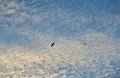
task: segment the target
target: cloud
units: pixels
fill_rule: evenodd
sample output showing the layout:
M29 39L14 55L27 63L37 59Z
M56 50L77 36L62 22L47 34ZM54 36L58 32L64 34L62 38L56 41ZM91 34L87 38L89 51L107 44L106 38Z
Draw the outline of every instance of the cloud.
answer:
M4 11L1 14L0 19L4 19L1 22L5 21L6 22L1 24L2 35L3 35L0 40L9 38L5 36L9 36L13 39L14 43L10 44L10 39L5 41L3 40L3 43L0 44L0 48L2 52L0 56L0 77L16 77L14 76L19 77L49 77L53 78L64 77L73 77L77 78L90 77L94 78L99 77L104 77L119 76L116 71L119 71L119 64L120 60L119 53L119 45L120 47L119 40L118 40L114 38L114 32L118 29L119 21L119 13L118 15L114 15L103 13L104 16L100 16L103 14L92 16L94 15L85 14L74 12L72 12L68 9L64 9L59 7L54 3L49 5L49 6L53 7L57 6L57 9L53 10L55 9L44 10L48 5L48 4L44 5L39 8L33 4L31 3L28 5L24 3L18 4L14 3L16 2L11 2L10 6L5 7L4 5L0 5L4 7L0 10ZM15 36L12 36L15 34L20 36L20 40L14 41ZM53 41L55 41L55 45L51 48L50 46ZM8 16L4 16L4 14L8 14ZM18 45L21 43L22 44L23 42L23 45ZM9 14L12 14L9 18ZM59 30L63 30L64 31L59 31ZM10 21L10 25L8 24ZM7 44L4 42L8 42ZM15 44L15 43L19 43L19 44Z
M83 40L87 43L83 44L81 41L77 41L77 40L60 37L58 39L56 42L55 47L54 45L51 49L50 46L45 46L50 48L42 48L38 50L33 48L34 49L29 49L25 50L24 48L20 48L19 50L19 46L15 49L9 49L9 52L5 54L1 55L2 67L2 65L5 66L1 73L2 73L1 78L3 76L7 77L6 76L7 72L3 72L5 70L9 71L8 75L11 76L15 76L14 72L15 73L16 73L22 77L23 75L23 74L27 77L28 76L30 76L30 72L34 72L31 77L37 77L37 73L39 74L38 77L44 76L45 77L49 76L54 77L61 77L61 72L66 77L67 73L75 72L78 73L83 74L81 73L86 72L88 73L87 77L90 77L91 76L90 72L94 74L96 78L97 77L109 77L118 70L119 64L119 52L116 50L119 49L120 44L116 44L114 40L110 38L106 35L105 34L93 31L87 31L89 32L84 35ZM30 34L25 34L28 35L34 41L39 42L39 39L34 37L30 36L31 32ZM40 35L40 36L43 40L45 37ZM73 73L73 77L78 77L74 75L76 73ZM46 43L48 42L44 41L40 43ZM114 66L116 66L116 69L114 69ZM69 69L69 66L73 66L71 67ZM15 67L16 69L14 70L13 68ZM23 70L25 72L23 73L22 72ZM82 77L82 75L78 76L81 77ZM36 34L37 36L38 38L38 34ZM12 61L13 63L9 62Z

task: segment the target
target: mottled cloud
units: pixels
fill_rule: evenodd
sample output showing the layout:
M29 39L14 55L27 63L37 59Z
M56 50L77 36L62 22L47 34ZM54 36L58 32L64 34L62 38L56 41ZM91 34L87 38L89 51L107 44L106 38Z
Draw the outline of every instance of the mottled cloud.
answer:
M62 8L57 4L53 3L47 4L51 1L46 0L45 3L47 5L42 5L42 1L41 0L41 4L35 4L38 2L34 1L30 2L30 3L23 1L20 3L15 2L17 1L7 1L1 0L0 3L2 3L0 6L0 42L0 51L1 55L0 56L0 77L24 77L28 78L30 77L34 78L39 77L37 78L43 77L56 78L60 77L61 78L69 78L67 77L82 78L87 77L89 78L114 77L114 76L119 77L118 73L120 69L119 68L120 57L119 48L120 44L119 37L116 37L116 35L119 31L119 22L120 24L119 14L107 14L106 12L100 13L94 15L79 13L81 12L72 11L68 8ZM55 40L55 45L52 47L50 47L51 43L54 42ZM49 7L48 9L46 8Z
M74 40L71 40L67 38L61 38L59 37L55 45L51 49L50 46L45 46L49 48L42 48L38 50L36 49L29 49L25 50L24 48L20 48L12 47L6 54L2 54L0 58L1 63L2 62L1 66L4 66L4 68L5 69L1 68L1 77L11 77L9 76L15 77L15 76L15 72L17 74L16 76L19 77L24 77L22 76L29 77L42 77L40 76L47 77L55 78L59 77L63 77L64 74L64 76L65 78L70 77L84 77L81 75L75 75L76 73L81 74L84 72L86 72L88 73L87 77L90 77L92 72L94 75L94 77L104 77L119 76L117 73L118 70L119 72L119 52L116 50L118 50L120 45L115 43L113 40L108 38L105 34L101 33L89 32L89 34L87 33L83 39L84 40L83 42ZM6 70L10 72L8 73L3 70ZM32 75L29 73L33 72ZM87 42L83 44L84 41ZM70 74L68 77L67 74ZM63 75L61 76L62 73ZM11 62L12 60L12 64ZM114 68L115 66L115 70Z

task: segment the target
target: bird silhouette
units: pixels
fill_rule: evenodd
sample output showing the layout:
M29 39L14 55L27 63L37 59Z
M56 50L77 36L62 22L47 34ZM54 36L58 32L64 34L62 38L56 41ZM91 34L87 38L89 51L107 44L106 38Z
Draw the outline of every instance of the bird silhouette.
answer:
M52 44L51 42L51 47L53 47L55 43L54 41Z

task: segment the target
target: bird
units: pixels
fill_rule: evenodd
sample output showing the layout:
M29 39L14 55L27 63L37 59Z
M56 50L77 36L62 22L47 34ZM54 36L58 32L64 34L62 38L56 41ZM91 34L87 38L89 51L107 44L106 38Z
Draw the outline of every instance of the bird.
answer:
M53 47L55 43L54 41L52 44L51 42L51 47Z

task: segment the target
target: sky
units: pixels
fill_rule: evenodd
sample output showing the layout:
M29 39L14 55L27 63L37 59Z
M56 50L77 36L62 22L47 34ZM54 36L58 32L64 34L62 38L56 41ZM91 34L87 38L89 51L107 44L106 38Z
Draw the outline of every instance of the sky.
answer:
M57 55L55 52L58 52L58 56L59 55L59 51L63 53L63 56L67 52L71 52L68 54L69 58L72 56L73 61L73 62L77 62L76 58L83 59L88 59L91 57L92 62L91 63L89 59L90 64L95 65L95 60L98 56L97 61L99 66L116 66L117 70L120 71L119 66L120 66L119 61L120 63L120 47L119 49L120 43L120 9L119 11L120 5L120 1L118 0L65 0L0 0L0 53L4 53L9 51L11 53L16 50L21 51L31 51L39 53L46 51L47 51L49 55L49 51L54 53ZM93 77L103 78L108 77L112 78L111 73L107 68L106 71L108 70L107 76L103 73L92 76L88 76L89 78ZM79 58L79 56L73 56L72 55L74 51L74 55L79 55L79 52L85 54L83 57ZM50 45L52 42L56 42L55 46L51 50ZM69 60L66 56L62 58L66 59L64 60ZM101 71L98 66L98 72ZM116 73L116 69L112 71ZM83 73L83 71L82 71L78 73ZM115 78L120 77L119 75ZM85 78L84 75L80 77L84 77ZM89 56L89 58L86 57ZM48 57L50 56L45 56ZM86 60L85 63L87 62Z

